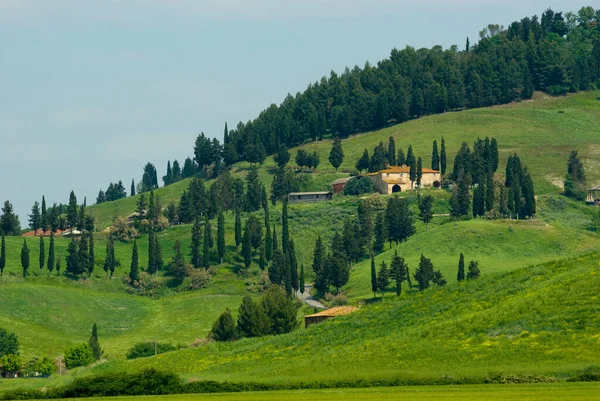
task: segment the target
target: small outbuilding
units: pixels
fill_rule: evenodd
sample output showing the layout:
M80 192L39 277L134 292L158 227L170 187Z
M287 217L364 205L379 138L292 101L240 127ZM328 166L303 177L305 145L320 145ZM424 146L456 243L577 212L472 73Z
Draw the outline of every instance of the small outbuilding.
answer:
M588 194L586 198L586 203L589 204L596 205L600 205L600 186L596 186L588 190Z
M321 192L293 192L288 195L288 203L314 203L330 201L332 200L332 193L329 191L325 191Z
M337 307L334 307L327 310L310 315L304 316L305 322L305 328L313 324L320 323L328 319L333 317L347 315L352 313L358 310L358 308L351 306L341 306Z
M347 182L353 178L355 177L344 177L336 180L331 183L331 184L333 188L333 194L337 194L344 191Z

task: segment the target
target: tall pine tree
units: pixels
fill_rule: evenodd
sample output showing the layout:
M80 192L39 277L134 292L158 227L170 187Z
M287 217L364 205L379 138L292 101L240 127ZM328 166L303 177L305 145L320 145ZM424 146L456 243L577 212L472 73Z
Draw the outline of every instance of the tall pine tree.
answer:
M376 270L375 262L373 253L372 251L370 255L371 263L371 288L374 295L374 299L376 297L376 293L378 288L378 284Z
M445 176L446 172L447 164L447 157L446 152L445 141L443 137L442 137L441 141L440 160L440 170L442 177Z
M465 269L464 256L462 252L460 254L458 266L457 281L463 281L465 278Z
M46 261L45 258L45 249L43 235L40 236L39 255L39 260L40 276Z
M55 259L55 243L54 234L55 233L51 232L50 237L49 250L47 264L47 268L49 272L49 276L51 274L54 269Z
M433 140L432 153L432 169L435 170L439 171L440 169L440 157L438 151L438 147L437 140Z
M130 266L129 279L130 279L132 284L137 281L139 280L139 271L138 250L137 243L135 239L134 240L132 252L132 257Z

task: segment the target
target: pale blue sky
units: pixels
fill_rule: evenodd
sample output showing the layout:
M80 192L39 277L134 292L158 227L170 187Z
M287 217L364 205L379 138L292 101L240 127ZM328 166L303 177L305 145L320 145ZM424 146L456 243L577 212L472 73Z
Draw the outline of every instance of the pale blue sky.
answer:
M22 226L26 226L31 205L45 193L47 202L66 202L72 188L81 202L86 195L89 204L94 203L98 190L121 178L128 189L132 178L140 180L143 163L153 161L162 177L168 158L181 160L192 153L194 138L201 132L221 138L225 120L231 126L254 117L270 103L279 103L287 94L299 91L329 72L386 58L392 48L463 45L467 36L474 42L480 29L489 23L507 24L516 19L540 13L549 6L556 10L575 11L588 4L565 0L306 0L298 1L254 0L0 0L0 201L11 199L19 215Z

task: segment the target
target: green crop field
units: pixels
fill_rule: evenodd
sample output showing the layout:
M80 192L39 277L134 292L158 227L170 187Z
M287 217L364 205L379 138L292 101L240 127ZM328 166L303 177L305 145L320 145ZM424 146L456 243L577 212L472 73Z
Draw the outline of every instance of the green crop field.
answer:
M305 390L262 392L187 395L95 398L88 400L125 401L231 401L291 401L312 399L322 401L354 400L361 401L400 400L422 400L426 401L451 400L504 401L537 401L541 400L550 401L591 401L600 399L600 385L593 383L557 383L553 384L519 385L501 385L429 386L351 389Z

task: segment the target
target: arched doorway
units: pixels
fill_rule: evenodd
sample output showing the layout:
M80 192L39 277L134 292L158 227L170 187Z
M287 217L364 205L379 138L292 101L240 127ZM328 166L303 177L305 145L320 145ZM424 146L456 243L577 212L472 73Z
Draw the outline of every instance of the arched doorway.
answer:
M441 183L438 181L434 181L433 184L434 188L439 189L441 187Z
M392 188L392 193L402 192L401 191L401 187L397 184L395 184Z

